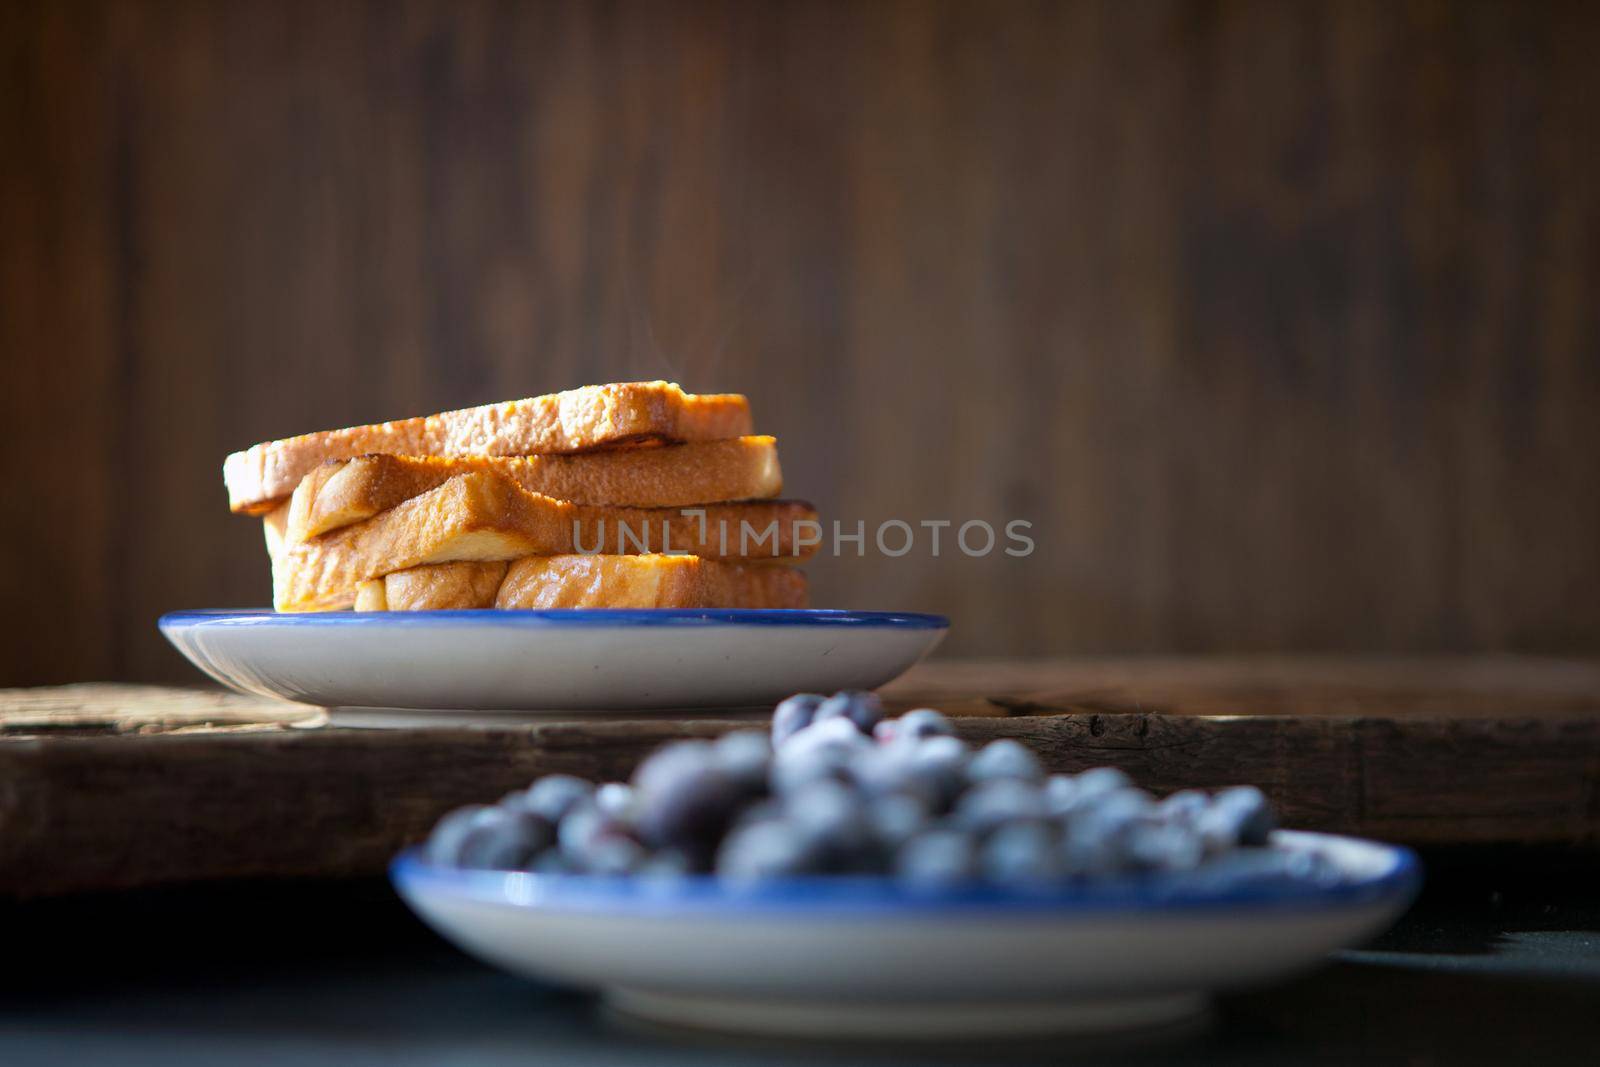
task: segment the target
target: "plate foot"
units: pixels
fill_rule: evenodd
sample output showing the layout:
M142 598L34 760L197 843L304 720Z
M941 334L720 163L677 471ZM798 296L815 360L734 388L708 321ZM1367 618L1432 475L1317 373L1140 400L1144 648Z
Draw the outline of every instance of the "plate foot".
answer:
M1013 1037L1043 1034L1096 1033L1171 1025L1203 1017L1208 1007L1204 994L1189 992L1095 1000L962 1002L860 1003L736 999L616 988L605 991L606 1002L616 1011L663 1024L736 1032L829 1038Z
M734 708L652 709L605 711L586 710L482 711L441 709L437 710L340 706L327 708L328 725L344 728L380 729L449 728L502 729L552 722L610 722L637 720L690 718L702 720L766 721L772 712L769 706Z

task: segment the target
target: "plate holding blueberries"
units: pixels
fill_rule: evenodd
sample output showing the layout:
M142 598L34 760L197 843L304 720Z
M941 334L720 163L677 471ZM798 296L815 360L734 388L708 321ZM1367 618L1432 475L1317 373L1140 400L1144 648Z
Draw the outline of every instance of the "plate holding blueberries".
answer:
M774 711L771 728L666 744L641 762L629 782L598 785L565 775L549 775L491 805L459 809L441 820L424 846L398 856L390 872L401 895L436 930L489 963L537 980L597 990L619 1011L677 1025L819 1037L971 1037L1153 1026L1193 1017L1215 991L1271 981L1384 929L1406 907L1420 882L1416 860L1404 849L1343 837L1278 830L1266 797L1251 786L1154 798L1113 768L1047 775L1030 749L1010 739L972 749L937 710L919 709L890 720L873 693L852 692L788 697Z

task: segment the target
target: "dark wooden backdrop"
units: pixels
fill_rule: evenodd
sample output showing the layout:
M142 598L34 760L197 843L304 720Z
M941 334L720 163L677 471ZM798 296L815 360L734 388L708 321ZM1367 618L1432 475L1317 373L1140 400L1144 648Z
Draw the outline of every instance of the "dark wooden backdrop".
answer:
M1039 546L1031 559L822 559L812 568L818 605L944 610L958 621L947 649L968 654L1132 650L1600 650L1600 10L1594 5L1465 3L435 4L8 3L0 14L0 344L4 358L0 683L192 676L153 628L164 609L263 603L268 583L257 523L227 515L218 469L224 453L264 438L603 381L655 377L752 395L761 429L779 434L791 489L841 519L1028 518Z

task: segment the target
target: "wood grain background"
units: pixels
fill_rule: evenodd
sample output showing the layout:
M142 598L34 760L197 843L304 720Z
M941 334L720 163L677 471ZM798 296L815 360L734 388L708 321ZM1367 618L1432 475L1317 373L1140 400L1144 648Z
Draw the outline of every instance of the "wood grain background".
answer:
M270 437L609 380L657 377L752 395L760 428L779 435L790 488L842 520L1029 519L1038 548L1029 559L911 556L820 560L811 568L818 605L943 610L958 624L946 648L965 654L1171 650L1600 651L1600 6L1508 3L610 4L103 3L8 3L0 13L0 537L0 684L194 677L153 628L172 607L263 603L269 586L256 523L227 515L218 469L224 452Z

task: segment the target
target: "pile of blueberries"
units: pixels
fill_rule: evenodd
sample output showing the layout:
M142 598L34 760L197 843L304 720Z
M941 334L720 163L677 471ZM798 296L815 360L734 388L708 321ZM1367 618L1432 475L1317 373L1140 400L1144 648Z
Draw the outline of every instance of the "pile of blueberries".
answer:
M828 696L797 694L776 707L770 731L740 731L711 742L690 740L663 745L639 766L630 783L593 784L569 775L549 775L494 805L463 808L442 818L425 847L430 863L471 868L647 877L708 873L736 882L811 875L886 875L915 886L1056 885L1134 874L1207 870L1274 853L1265 846L1275 815L1260 790L1244 785L1212 794L1187 789L1157 801L1113 767L1046 776L1030 750L1013 740L997 740L975 751L956 737L946 716L925 708L888 720L875 694L851 691Z

